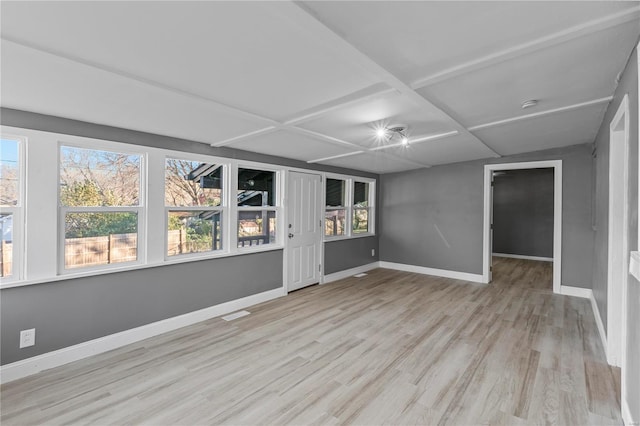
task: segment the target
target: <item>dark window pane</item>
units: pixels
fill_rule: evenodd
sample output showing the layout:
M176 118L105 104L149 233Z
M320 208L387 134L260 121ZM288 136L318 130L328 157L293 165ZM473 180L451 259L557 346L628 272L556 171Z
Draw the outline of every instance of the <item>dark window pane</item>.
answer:
M275 206L275 172L240 168L238 172L238 193L237 198L238 206Z
M369 207L369 183L359 182L354 182L354 205L358 207Z
M341 206L345 206L345 180L327 179L326 184L326 206L336 207Z

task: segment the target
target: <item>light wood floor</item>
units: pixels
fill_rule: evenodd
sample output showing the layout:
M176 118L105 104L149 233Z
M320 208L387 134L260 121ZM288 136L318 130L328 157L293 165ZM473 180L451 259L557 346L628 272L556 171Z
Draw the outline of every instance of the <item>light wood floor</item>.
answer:
M494 282L489 286L378 268L363 278L351 278L327 285L311 287L249 309L251 315L230 322L214 319L100 355L1 386L2 424L398 424L565 424L570 425L619 424L619 372L608 367L588 300L551 294L551 263L496 258Z

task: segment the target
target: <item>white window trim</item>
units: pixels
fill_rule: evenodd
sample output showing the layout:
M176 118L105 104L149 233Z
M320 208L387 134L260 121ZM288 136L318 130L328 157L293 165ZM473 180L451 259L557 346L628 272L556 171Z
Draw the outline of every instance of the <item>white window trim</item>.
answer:
M25 253L25 229L24 225L25 221L24 215L26 202L26 151L27 137L1 132L2 139L14 140L18 142L18 167L19 171L18 178L18 198L16 206L10 206L0 207L0 213L12 214L12 272L11 276L1 278L2 284L9 284L21 281L24 277Z
M284 249L286 193L286 171L314 172L322 175L323 183L329 177L341 179L353 179L374 184L370 187L372 204L370 212L375 215L375 180L358 176L326 173L311 169L304 169L275 164L263 163L113 141L1 125L3 137L25 141L21 146L21 221L22 229L20 254L21 276L1 281L0 288L10 288L163 266L212 259L280 250ZM62 274L59 258L65 254L60 252L61 216L59 202L59 158L61 145L128 153L142 156L140 189L140 205L131 207L115 207L121 211L140 210L139 218L142 222L138 229L138 261L69 269ZM166 257L166 214L164 180L165 158L177 158L225 165L225 181L223 221L223 250ZM276 172L276 189L275 206L269 206L266 210L275 210L277 219L276 243L242 248L237 248L237 168L249 168ZM376 232L326 238L322 241L331 241L372 236ZM263 207L245 207L249 209L265 210ZM20 225L14 221L14 229ZM351 191L349 181L347 188Z
M345 235L328 236L324 234L325 228L326 215L323 214L323 233L324 237L323 241L327 242L367 237L376 236L375 224L376 198L376 180L374 179L351 175L347 175L330 173L324 173L323 179L324 185L323 198L325 206L324 212L335 210L345 210ZM353 187L355 182L369 183L369 206L366 208L369 212L368 220L369 232L353 233L353 216L355 208ZM327 179L332 179L345 181L345 206L326 206L326 185Z
M228 234L226 235L230 225L229 203L229 199L228 195L231 191L225 186L229 181L229 176L230 164L226 161L211 156L180 153L175 155L168 154L164 156L163 165L164 175L163 173L162 198L165 212L164 215L164 260L169 262L175 259L182 259L201 260L221 255L228 254L230 250ZM212 164L221 166L222 190L221 204L218 206L170 206L166 204L165 194L166 178L166 160L173 159ZM217 250L211 250L204 252L178 254L171 256L168 255L168 221L169 213L173 211L205 211L220 212L222 217L221 226L221 231L222 235L221 242L222 248Z
M230 202L233 210L232 215L234 222L230 227L232 246L239 253L243 253L261 251L260 247L275 247L284 248L283 227L284 220L282 211L284 190L283 168L267 164L248 162L239 162L232 167L233 189ZM274 206L238 206L237 197L239 192L238 185L238 174L240 169L250 169L271 172L275 172L275 181L274 185L275 191L274 202ZM238 247L238 235L239 231L238 218L238 213L244 211L275 212L276 216L276 242L254 246Z
M96 141L80 144L74 141L59 140L57 148L57 168L58 172L56 177L58 216L58 248L57 252L58 266L58 275L67 275L76 273L80 271L94 271L115 269L122 265L141 265L146 263L146 220L147 210L146 206L147 194L147 174L146 170L147 156L143 149L131 149L132 145L124 147L102 141ZM132 206L62 206L60 199L60 174L61 150L63 146L88 150L99 150L140 156L138 205ZM65 218L67 213L108 213L110 212L135 212L137 216L137 239L136 260L132 261L90 266L81 266L77 268L65 268Z

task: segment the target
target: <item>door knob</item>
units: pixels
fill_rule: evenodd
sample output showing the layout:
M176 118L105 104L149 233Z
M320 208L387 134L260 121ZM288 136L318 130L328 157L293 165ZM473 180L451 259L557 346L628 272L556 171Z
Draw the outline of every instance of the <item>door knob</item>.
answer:
M290 239L294 237L294 234L293 233L289 233L288 236L289 240Z

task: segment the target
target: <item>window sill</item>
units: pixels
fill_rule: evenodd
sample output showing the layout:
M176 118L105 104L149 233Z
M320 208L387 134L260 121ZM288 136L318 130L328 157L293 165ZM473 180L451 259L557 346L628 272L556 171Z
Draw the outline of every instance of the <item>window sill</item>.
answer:
M229 252L211 253L199 256L186 255L185 257L173 258L164 261L144 264L138 263L120 267L111 267L107 269L102 269L73 273L62 274L50 277L12 281L0 284L0 290L18 287L40 284L104 275L123 272L153 268L178 264L230 257L270 251L283 250L284 246L280 245L271 244L258 247L246 248L240 248L232 253Z
M327 243L330 242L338 241L355 239L369 237L373 237L377 235L373 233L361 233L363 234L359 234L350 236L338 236L326 237L325 235L323 242Z

